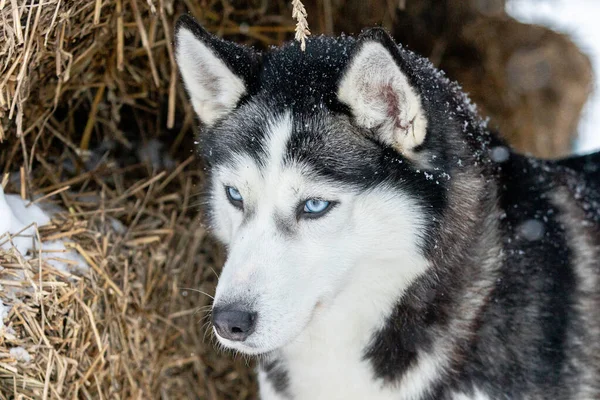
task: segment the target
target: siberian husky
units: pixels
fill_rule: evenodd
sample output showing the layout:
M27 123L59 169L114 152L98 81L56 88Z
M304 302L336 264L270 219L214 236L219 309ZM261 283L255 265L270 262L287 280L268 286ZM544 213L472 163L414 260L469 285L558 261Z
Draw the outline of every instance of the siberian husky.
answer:
M201 125L199 150L209 173L206 203L207 220L213 233L227 247L228 255L214 298L212 320L218 341L227 348L259 358L260 395L263 400L284 399L413 399L600 399L600 153L558 161L544 161L516 154L486 126L459 87L424 59L399 46L381 29L369 29L357 37L317 37L308 41L304 53L295 42L262 53L210 35L189 16L182 16L175 29L176 57L187 92Z

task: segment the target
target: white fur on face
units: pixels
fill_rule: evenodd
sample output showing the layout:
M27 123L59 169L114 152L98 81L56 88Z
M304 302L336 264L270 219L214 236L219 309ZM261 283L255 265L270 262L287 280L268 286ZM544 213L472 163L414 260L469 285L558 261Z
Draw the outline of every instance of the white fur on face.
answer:
M364 44L352 59L349 66L342 79L338 91L338 99L350 107L358 125L367 129L377 128L381 140L407 156L411 155L413 149L424 141L427 128L427 121L421 105L421 100L391 55L382 44L375 42L369 42Z
M338 183L315 179L305 166L293 165L284 166L282 160L292 129L291 117L287 115L270 124L267 165L262 169L249 157L239 156L237 160L214 171L211 197L215 235L228 246L228 258L220 278L215 297L215 305L242 303L258 313L256 331L242 343L219 338L223 345L248 354L264 353L305 339L301 333L347 324L346 330L366 344L373 330L379 327L405 288L427 267L417 247L417 233L422 223L417 204L407 197L385 188L359 193ZM319 219L295 219L296 207L309 198L320 198L340 203ZM244 198L244 213L231 205L226 197L225 186L234 186ZM326 314L329 321L322 320Z
M211 125L234 108L238 101L246 92L246 88L242 79L232 72L224 62L215 55L213 51L202 42L189 30L182 28L177 31L176 44L176 59L193 107L202 122L207 125Z

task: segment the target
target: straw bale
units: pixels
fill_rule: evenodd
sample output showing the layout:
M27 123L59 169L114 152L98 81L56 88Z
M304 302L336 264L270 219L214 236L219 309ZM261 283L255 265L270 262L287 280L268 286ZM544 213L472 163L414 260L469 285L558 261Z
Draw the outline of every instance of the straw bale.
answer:
M174 170L140 178L141 165L98 171L95 176L81 174L81 182L70 185L92 188L94 179L101 180L105 186L99 190L100 196L64 191L64 198L56 201L68 209L55 215L51 224L38 229L40 242L66 236L75 241L73 248L87 260L92 270L89 275L81 277L52 269L38 255L28 260L13 251L0 251L0 300L11 308L0 341L0 398L77 398L176 398L249 398L256 388L245 360L232 360L230 356L216 353L205 321L210 300L217 279L215 268L222 263L222 252L206 235L205 229L198 220L198 201L195 188L202 184L202 173L195 168L191 155ZM31 362L17 361L9 352L14 347L23 347L32 357ZM125 229L113 224L114 219L122 221Z
M83 276L55 270L45 260L58 254L21 256L15 249L0 252L0 301L11 309L0 330L0 398L44 399L75 398L100 399L242 399L255 397L256 389L250 361L216 351L206 317L224 252L208 237L201 222L199 192L204 175L193 154L193 116L173 63L172 28L176 16L189 11L214 33L261 48L293 37L295 26L289 2L158 0L0 0L0 179L6 191L61 208L49 226L38 227L34 239L39 249L45 240L68 237L92 269Z

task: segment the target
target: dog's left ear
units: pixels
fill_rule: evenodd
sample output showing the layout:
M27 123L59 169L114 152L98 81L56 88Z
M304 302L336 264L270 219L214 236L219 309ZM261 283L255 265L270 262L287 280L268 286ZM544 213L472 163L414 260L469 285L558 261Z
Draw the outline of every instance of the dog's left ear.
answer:
M248 47L239 45L219 38L209 33L189 15L183 15L178 20L175 29L175 50L176 60L193 107L200 119L205 125L210 126L233 110L243 96L251 91L251 85L257 72L260 61L260 54Z
M338 87L338 99L349 107L357 125L373 131L381 142L391 146L404 155L411 156L415 148L424 142L427 129L427 121L420 97L398 65L399 56L397 47L393 40L383 29L375 28L361 34Z

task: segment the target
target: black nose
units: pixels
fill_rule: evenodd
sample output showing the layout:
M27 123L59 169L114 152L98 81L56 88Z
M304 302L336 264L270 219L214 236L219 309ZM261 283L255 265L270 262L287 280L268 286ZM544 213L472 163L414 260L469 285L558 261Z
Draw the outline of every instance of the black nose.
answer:
M238 309L234 306L228 306L226 307L214 307L212 314L212 322L218 334L223 338L234 341L243 341L254 332L256 324L256 313L252 312L244 311Z

